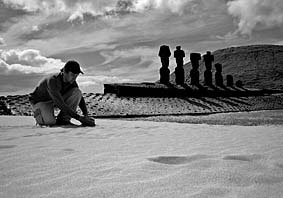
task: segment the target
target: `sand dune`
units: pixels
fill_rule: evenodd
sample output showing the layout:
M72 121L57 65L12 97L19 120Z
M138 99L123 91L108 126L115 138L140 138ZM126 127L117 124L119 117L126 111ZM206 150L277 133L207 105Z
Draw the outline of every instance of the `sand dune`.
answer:
M201 124L184 124L164 122L109 120L97 119L95 128L83 127L72 128L66 127L36 127L32 117L12 116L14 117L0 116L0 197L31 197L120 197L146 197L150 198L159 197L188 197L192 198L215 197L224 197L275 198L282 197L283 191L283 140L282 125L240 126L211 125Z

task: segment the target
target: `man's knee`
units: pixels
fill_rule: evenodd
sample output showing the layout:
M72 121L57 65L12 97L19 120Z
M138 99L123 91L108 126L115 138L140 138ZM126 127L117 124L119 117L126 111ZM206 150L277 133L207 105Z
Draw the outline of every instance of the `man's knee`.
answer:
M34 112L34 117L36 121L37 124L42 125L54 125L56 124L56 120L54 116L55 115L49 115L45 112L43 112L39 109L36 109Z
M54 107L52 101L48 101L46 102L40 102L36 104L32 104L33 111L34 117L36 121L37 124L42 125L52 125L56 124L56 119L54 115Z

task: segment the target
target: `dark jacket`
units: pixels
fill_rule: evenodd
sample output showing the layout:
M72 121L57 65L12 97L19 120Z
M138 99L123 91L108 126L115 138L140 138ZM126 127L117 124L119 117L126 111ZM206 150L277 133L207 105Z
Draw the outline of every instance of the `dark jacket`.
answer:
M30 101L33 105L39 102L44 102L52 100L57 107L65 112L75 119L79 119L79 115L74 111L70 108L67 105L64 101L63 96L64 94L73 88L78 88L78 85L76 81L72 84L63 82L63 73L61 72L59 73L50 75L41 80L35 89L30 95ZM84 104L85 105L79 105L83 112L85 111L86 112L85 104L83 98L81 100ZM83 108L82 110L82 106L84 106Z

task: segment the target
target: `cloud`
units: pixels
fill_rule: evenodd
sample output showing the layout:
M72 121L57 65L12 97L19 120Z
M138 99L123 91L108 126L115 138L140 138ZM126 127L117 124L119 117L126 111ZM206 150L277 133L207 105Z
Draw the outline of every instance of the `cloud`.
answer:
M101 63L100 68L113 75L124 76L124 77L128 76L134 81L140 81L144 79L153 78L155 71L154 70L158 68L159 62L158 64L159 59L158 58L156 49L148 47L142 46L131 48L127 48L123 45L122 49L117 49L109 51L103 51L99 54L104 57L105 61Z
M273 1L265 0L234 0L227 2L228 9L228 13L237 18L238 20L238 28L237 32L244 34L249 35L257 28L267 29L275 27L282 27L283 21L283 0L271 0Z
M36 0L2 0L4 4L5 4L15 9L20 9L24 10L28 12L44 11L48 11L51 12L56 10L57 11L63 11L64 7L64 3L62 1L58 0L44 0L40 1Z
M18 20L16 19L20 18L24 18L22 17L29 15L25 11L20 9L12 8L6 5L0 0L0 31L3 32L7 31L11 25L11 24L16 23L17 23Z
M132 81L129 79L123 79L116 76L105 76L102 75L98 76L80 76L78 79L78 83L79 81L80 86L84 86L99 85L105 83L123 83Z
M59 70L63 67L64 63L59 59L55 59L42 56L38 50L31 49L21 50L15 49L11 49L13 50L0 50L0 69L6 73L12 72L10 71L15 71L26 74L33 73L50 73L55 72Z
M15 9L21 9L27 12L35 13L39 12L44 13L48 15L56 14L61 12L70 14L68 20L72 21L76 19L83 19L85 14L96 16L103 15L106 13L110 13L111 10L116 10L121 11L127 3L129 1L122 0L116 1L118 0L98 0L94 1L90 0L40 0L42 1L36 0L3 0L4 3Z
M283 40L279 41L276 42L272 44L276 45L283 45Z
M147 61L151 60L155 58L156 50L148 47L142 47L142 46L140 47L133 48L127 49L119 49L108 51L101 52L101 55L105 58L105 62L101 64L104 65L106 65L118 59L119 58L130 58L139 57L143 60L141 61Z
M155 0L151 1L139 0L109 0L104 1L100 0L96 1L84 0L69 0L67 1L61 0L39 1L31 0L24 1L14 0L5 0L6 3L19 9L24 9L34 13L37 16L28 16L17 21L17 23L10 27L7 34L14 46L23 45L27 48L40 48L43 52L48 53L44 48L55 51L59 49L51 44L47 46L45 41L49 42L56 41L55 46L62 45L67 42L65 46L73 45L72 47L78 45L82 46L90 42L95 44L102 40L103 43L108 42L118 42L125 37L130 41L134 36L141 40L145 38L164 39L164 35L169 35L169 38L181 36L186 36L187 32L194 30L197 24L204 24L203 20L209 18L202 16L206 14L211 18L215 15L206 10L214 10L213 5L219 5L219 0L213 0L209 1L203 0ZM47 16L39 14L41 12L54 15ZM142 14L129 14L133 12L142 12ZM93 38L89 39L85 38L89 35ZM119 16L128 14L127 16L119 17ZM226 4L221 3L226 8ZM88 7L89 11L83 7Z
M5 44L4 38L0 37L0 46L2 45L6 45Z
M5 4L15 9L21 9L27 12L35 13L40 12L46 13L48 15L59 13L61 12L68 13L69 15L68 21L73 21L77 19L83 20L86 15L98 16L121 15L133 12L144 12L148 10L157 9L167 10L173 13L177 13L182 14L186 9L190 9L191 11L196 10L196 6L200 4L203 1L191 0L94 0L46 0L2 0Z
M189 4L192 5L191 3L195 3L193 4L196 5L196 1L192 0L137 0L133 1L133 10L141 12L149 9L166 9L174 13L183 13Z
M238 39L238 32L236 31L234 32L229 32L223 36L219 35L216 35L215 37L220 40L230 41Z
M115 76L107 76L103 75L97 76L88 76L82 75L77 79L80 89L84 92L97 92L102 93L103 91L103 86L104 84L113 83L124 83L131 82L131 80L130 79L122 78Z

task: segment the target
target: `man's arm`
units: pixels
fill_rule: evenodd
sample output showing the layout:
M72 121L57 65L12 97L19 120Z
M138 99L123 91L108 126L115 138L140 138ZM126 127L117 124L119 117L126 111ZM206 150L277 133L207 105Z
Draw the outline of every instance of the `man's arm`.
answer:
M75 120L80 120L81 116L74 111L65 103L63 98L59 90L58 83L57 85L56 79L50 79L47 84L47 88L50 95L50 96L55 104L59 107L59 109L65 112L70 116L73 118L77 119Z
M80 109L81 109L84 116L88 116L88 112L86 104L83 95L82 97L79 104Z
M80 120L82 123L82 125L87 126L95 126L95 120L92 118L88 116L88 113L85 101L83 95L79 104L79 106L82 111L84 116L81 117Z

